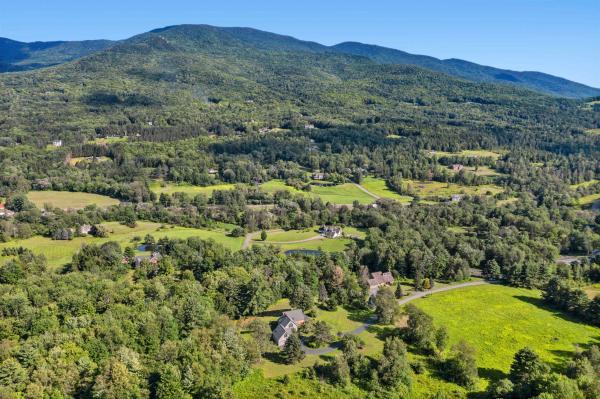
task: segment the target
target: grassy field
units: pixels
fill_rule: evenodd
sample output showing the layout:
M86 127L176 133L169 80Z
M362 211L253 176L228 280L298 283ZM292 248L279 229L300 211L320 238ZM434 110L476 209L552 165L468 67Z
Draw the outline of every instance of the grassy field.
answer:
M73 157L69 159L69 165L74 166L81 162L83 163L100 162L104 162L112 160L108 157L102 156L101 157L97 157L93 158L89 157Z
M319 196L325 203L330 202L336 204L351 204L356 200L363 204L368 204L374 202L374 198L361 190L353 184L348 183L332 186L311 185L311 192L302 191L287 185L282 180L272 180L260 185L261 189L273 193L277 191L288 191L294 194L309 195L314 198L314 197Z
M422 197L449 197L453 194L484 195L492 194L493 195L503 192L502 188L493 184L476 186L465 186L452 183L448 183L432 181L424 181L404 180L405 189L411 188L413 193Z
M583 207L588 207L592 205L596 201L600 200L600 193L596 194L593 194L581 197L577 200L576 205Z
M93 140L90 141L90 143L103 145L121 142L125 142L128 141L128 137L108 137L104 138L97 138Z
M495 379L503 377L509 370L515 352L527 345L539 353L541 357L555 367L562 367L574 350L576 345L585 345L600 339L600 330L543 307L538 292L529 290L493 285L482 287L472 287L434 295L413 302L433 317L436 325L443 325L448 328L451 344L464 339L476 348L480 375L484 379Z
M180 184L163 182L164 181L156 181L150 184L150 189L158 195L163 193L171 195L175 193L184 193L193 196L201 193L206 195L209 198L215 190L230 190L235 188L235 184L222 184L207 186L198 186L185 183Z
M590 135L600 135L600 129L590 129L586 130L586 133Z
M100 207L106 207L119 204L119 200L96 194L76 192L50 191L32 191L27 194L28 199L35 204L38 208L43 209L45 204L50 204L54 207L65 209L82 209L89 205L96 205Z
M582 187L587 187L595 184L600 182L600 181L596 179L592 179L592 180L576 184L573 184L569 186L571 189L575 190Z
M351 204L355 201L357 201L361 204L369 204L374 202L375 198L369 195L351 183L346 183L341 185L329 186L312 186L312 195L320 197L325 203L329 202L337 204Z
M51 268L57 268L70 262L73 255L83 244L95 243L99 244L109 241L115 241L124 246L130 245L134 237L143 238L147 233L158 239L164 237L184 239L191 237L198 237L204 239L212 239L233 250L241 249L243 238L235 238L227 236L225 229L215 230L209 230L180 227L167 228L161 229L161 224L149 222L138 222L136 228L130 228L115 222L103 223L109 232L108 238L82 237L77 237L69 241L59 241L44 237L37 236L27 239L1 243L0 248L23 246L30 249L35 253L45 255ZM0 264L8 258L0 257Z
M486 150L462 150L464 151L456 152L434 151L430 151L426 154L433 157L452 157L459 156L463 157L482 158L489 157L495 159L497 159L503 155L499 152L492 151Z
M503 174L498 172L495 170L487 166L471 167L465 167L464 170L471 173L472 173L478 176L496 177L503 176Z
M385 180L383 179L372 177L365 177L362 182L361 185L366 189L372 193L380 197L392 199L401 202L405 203L409 203L412 201L412 197L399 194L388 187Z
M273 232L268 234L267 238L266 243L278 243L285 242L302 240L314 237L319 235L318 228L309 228L311 229L299 230L294 230ZM260 241L260 237L256 237L255 241Z

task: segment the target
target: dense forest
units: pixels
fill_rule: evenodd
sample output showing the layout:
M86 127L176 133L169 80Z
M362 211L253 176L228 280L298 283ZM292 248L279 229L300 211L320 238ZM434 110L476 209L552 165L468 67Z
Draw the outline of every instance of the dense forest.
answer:
M555 398L596 398L600 396L600 356L598 346L588 343L565 355L562 364L550 363L529 347L515 348L509 373L488 377L482 386L474 347L462 339L450 346L448 330L416 305L398 306L407 287L416 293L477 278L495 284L535 290L544 308L582 325L600 327L600 296L589 297L584 288L600 284L600 216L593 201L600 199L600 110L597 99L576 100L552 97L513 87L470 82L413 66L377 63L362 57L315 51L263 35L240 38L243 33L186 25L143 34L77 60L47 69L0 75L0 248L0 398L231 398L267 359L282 366L302 363L305 344L319 348L335 340L339 354L296 372L304 382L318 381L346 397L402 398L415 396L420 375L429 375L453 388L432 390L424 397ZM331 225L359 231L341 251L286 255L275 245L253 245L235 251L214 240L147 235L124 244L115 241L105 224L115 222L132 229L144 222L211 230L230 225L229 236L241 237L259 233L267 244L269 234ZM327 323L317 320L298 330L280 351L271 341L271 325L260 318L283 300L318 320L319 311L346 309L367 314L387 329L375 354L364 354L360 336L334 337ZM360 186L367 178L380 180L393 197L343 203L325 200L313 192L323 187ZM92 204L78 209L33 203L31 192L95 193L121 201L105 208ZM26 245L33 239L48 239L59 245L86 235L99 240L80 245L66 263L54 268L44 253ZM390 271L398 285L369 295L369 273ZM176 189L190 186L215 190L190 194ZM138 259L139 244L154 257ZM264 185L277 181L283 189L267 190ZM577 258L572 262L556 262L566 256ZM175 192L157 192L161 184Z

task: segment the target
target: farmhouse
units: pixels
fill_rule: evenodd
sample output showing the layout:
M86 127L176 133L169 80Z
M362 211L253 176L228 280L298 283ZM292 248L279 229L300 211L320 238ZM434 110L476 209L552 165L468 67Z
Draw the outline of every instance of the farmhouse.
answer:
M370 278L367 281L369 288L369 292L370 296L375 296L377 293L380 287L387 285L388 286L392 285L394 281L393 275L389 272L375 272L370 274Z
M313 172L312 177L313 180L323 180L325 176L324 173L318 171L314 171L316 172Z
M452 166L452 170L455 172L459 172L463 170L464 169L464 165L460 164L453 164Z
M134 259L135 267L139 267L142 263L142 262L147 261L152 264L156 264L162 259L162 255L161 254L157 252L153 252L151 256L150 257L146 256L136 256Z
M337 226L335 226L323 225L320 229L319 231L324 237L329 238L336 238L341 237L343 232L341 227Z
M92 226L88 224L84 224L79 227L79 234L82 235L88 235L92 229Z
M288 338L302 325L308 320L308 318L301 309L294 309L289 311L283 312L282 316L277 320L277 325L273 331L272 337L276 344L282 349Z
M52 143L53 146L56 147L61 147L63 144L62 140L54 140Z

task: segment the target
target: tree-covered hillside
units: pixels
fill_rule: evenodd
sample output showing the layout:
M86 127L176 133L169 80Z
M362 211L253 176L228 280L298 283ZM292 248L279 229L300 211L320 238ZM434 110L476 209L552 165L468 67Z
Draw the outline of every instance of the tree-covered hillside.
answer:
M113 42L105 40L72 41L38 42L26 43L12 40L5 38L0 38L0 73L22 71L41 68L64 63L84 56L93 52L105 49L113 45Z
M125 132L130 128L187 126L193 129L208 131L228 130L242 132L257 130L263 127L300 127L310 123L320 127L344 126L377 128L392 133L411 135L451 131L457 134L482 133L521 135L527 132L553 132L558 128L595 127L590 113L581 109L576 102L558 99L511 87L472 83L411 66L378 64L365 58L338 54L307 52L293 40L265 34L252 35L236 30L226 30L204 26L178 26L144 34L118 44L111 48L54 68L0 76L0 133L24 141L47 141L51 138L74 139L79 133L91 138L96 131Z

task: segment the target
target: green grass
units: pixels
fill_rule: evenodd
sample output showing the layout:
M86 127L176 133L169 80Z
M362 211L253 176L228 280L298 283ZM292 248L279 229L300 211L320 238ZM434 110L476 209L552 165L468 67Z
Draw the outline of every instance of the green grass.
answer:
M515 352L527 345L540 354L543 359L554 366L563 366L577 346L599 341L600 330L543 307L537 291L494 285L460 289L455 291L437 294L412 302L433 317L436 325L445 325L449 332L451 345L463 338L476 348L480 375L483 379L498 378L508 372Z
M191 237L198 237L204 239L212 239L233 250L241 249L243 238L235 238L227 236L225 230L210 230L179 227L160 229L161 224L149 222L138 222L136 228L130 228L115 222L103 223L109 232L108 238L82 237L77 237L69 241L55 240L45 237L37 236L23 240L18 240L0 244L0 248L23 246L30 249L35 253L45 255L50 268L57 268L70 262L73 255L83 244L95 243L99 244L109 241L116 241L123 247L131 244L131 240L137 236L143 238L147 233L158 239L164 237L175 239L183 239ZM5 261L7 257L0 257L0 262Z
M175 193L184 193L192 196L203 193L209 198L215 190L231 190L235 188L235 184L222 184L207 186L198 186L185 183L178 184L174 183L169 183L161 181L156 181L150 184L150 189L158 195L162 194L162 193L171 195Z
M28 199L35 204L38 208L42 209L45 204L50 204L54 207L65 209L82 209L89 205L96 205L100 207L106 207L119 204L119 200L106 196L95 194L76 192L50 191L32 191L27 194Z
M320 197L325 203L329 202L337 204L351 204L355 201L357 201L361 204L369 204L374 202L376 199L361 190L353 184L349 183L339 185L331 186L312 186L312 194Z
M103 145L121 142L125 142L128 141L128 137L108 137L104 138L97 138L93 140L90 141L90 143Z
M295 230L283 231L268 233L267 239L264 243L278 243L294 241L302 240L314 237L319 235L317 228L309 228L311 229L299 230ZM260 241L260 234L255 239L256 241Z
M595 202L599 200L600 200L600 193L596 193L598 194L593 194L580 197L576 202L577 205L581 207L586 207L590 206Z
M412 197L399 194L388 187L385 180L380 178L370 177L365 177L362 182L361 185L366 189L372 193L380 197L392 199L401 202L409 203L412 201Z
M582 187L587 187L595 184L600 182L600 181L596 179L591 179L593 180L583 182L581 183L573 184L569 186L571 189L575 190Z
M586 133L589 135L600 135L600 129L590 129L586 130Z
M81 162L85 163L98 162L103 162L110 161L111 159L107 157L103 156L99 157L94 158L96 159L91 159L87 157L73 157L69 159L69 165L74 166Z
M480 157L480 158L489 157L495 159L497 159L502 156L501 152L492 151L488 150L462 150L464 151L456 152L434 151L429 151L427 154L432 157L453 157L458 156L467 157L471 157L475 158Z
M450 226L446 228L447 231L452 232L456 234L464 234L468 233L468 229L464 227L458 226Z
M280 191L288 191L294 194L308 195L308 192L303 191L295 188L291 186L286 185L284 181L276 179L261 184L260 187L263 191L270 193L274 193Z
M349 183L331 186L311 185L311 192L303 191L287 185L282 180L272 180L260 185L260 188L267 192L273 193L279 191L288 191L293 194L308 195L314 198L318 196L326 203L329 202L336 204L351 204L356 200L363 204L369 204L374 202L374 198L361 190L353 184Z
M405 190L410 186L413 193L422 197L449 197L453 194L484 195L490 193L493 195L503 192L502 188L496 185L491 184L476 186L465 186L452 183L448 183L433 181L424 181L404 180Z

